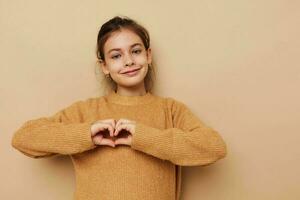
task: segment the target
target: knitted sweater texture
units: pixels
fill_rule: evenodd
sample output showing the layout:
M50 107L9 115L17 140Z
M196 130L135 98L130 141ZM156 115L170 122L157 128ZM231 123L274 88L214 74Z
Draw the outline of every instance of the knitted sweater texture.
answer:
M56 155L69 155L74 167L76 179L76 187L74 193L74 200L179 200L181 192L181 166L197 166L211 164L225 157L227 153L227 148L223 139L217 131L206 125L182 102L170 97L161 97L148 92L141 96L123 96L111 90L107 95L79 100L62 109L51 116L38 118L26 121L22 126L17 129L13 136L11 143L13 147L25 155L34 158L43 158ZM135 131L132 135L132 145L119 145L115 147L95 145L91 137L91 124L97 120L112 119L118 120L122 118L136 121Z

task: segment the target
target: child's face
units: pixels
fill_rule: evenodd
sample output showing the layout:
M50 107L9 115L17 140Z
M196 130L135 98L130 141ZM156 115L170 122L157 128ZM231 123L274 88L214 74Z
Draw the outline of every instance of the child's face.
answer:
M106 74L110 73L113 80L117 83L119 87L127 87L136 86L140 84L144 84L144 79L147 73L148 69L148 64L151 64L152 59L151 56L151 50L150 48L146 51L142 41L138 35L131 31L127 29L121 29L121 31L116 31L109 37L104 46L104 50L105 62L101 62L102 71ZM126 71L136 69L140 69L134 73L136 74L125 74ZM135 43L139 43L138 45L134 45ZM111 50L116 48L119 50Z

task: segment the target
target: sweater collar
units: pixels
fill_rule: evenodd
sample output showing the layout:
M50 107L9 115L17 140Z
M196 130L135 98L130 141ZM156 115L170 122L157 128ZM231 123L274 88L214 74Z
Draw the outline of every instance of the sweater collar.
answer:
M106 96L108 102L117 104L126 105L133 105L146 104L154 100L154 96L150 91L146 92L146 94L137 96L127 96L121 95L117 93L113 90L111 90Z

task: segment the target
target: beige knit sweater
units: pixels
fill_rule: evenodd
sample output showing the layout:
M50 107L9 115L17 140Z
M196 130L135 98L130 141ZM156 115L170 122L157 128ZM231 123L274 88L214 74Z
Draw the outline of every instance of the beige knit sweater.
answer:
M122 96L112 91L106 95L98 97L94 97L83 100L79 100L49 117L43 117L26 121L14 134L12 140L12 146L27 156L34 158L40 158L58 155L69 155L73 163L76 177L76 188L74 194L74 199L81 200L179 200L181 191L181 166L207 165L225 157L227 152L225 142L217 131L206 125L183 103L170 97L160 97L149 92L142 96ZM92 140L90 128L92 123L99 119L117 119L123 118L136 121L135 132L132 136L132 145L119 145L115 147L95 145Z

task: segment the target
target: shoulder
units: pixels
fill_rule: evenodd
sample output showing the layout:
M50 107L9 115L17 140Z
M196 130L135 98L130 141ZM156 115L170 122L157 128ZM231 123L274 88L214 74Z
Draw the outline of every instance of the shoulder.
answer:
M73 111L78 111L83 112L87 111L91 108L96 106L99 105L100 102L104 101L103 95L98 97L90 97L78 99L69 104L62 108L60 109L64 111L64 112Z
M169 97L164 97L164 101L167 108L168 109L169 109L173 112L185 112L183 111L188 110L188 106L181 100L179 100L173 97L171 97L167 96Z

